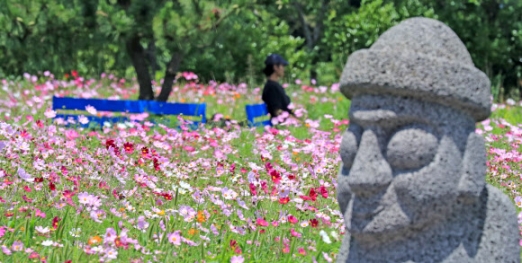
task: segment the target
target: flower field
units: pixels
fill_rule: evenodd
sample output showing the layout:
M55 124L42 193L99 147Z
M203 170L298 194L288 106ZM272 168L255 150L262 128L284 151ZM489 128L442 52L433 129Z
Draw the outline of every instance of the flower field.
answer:
M26 75L23 80L13 81L2 80L0 96L0 160L0 262L333 262L341 243L344 225L336 200L336 179L340 161L338 154L342 132L350 122L347 118L349 103L338 91L338 84L330 87L308 86L298 82L285 85L298 114L306 121L302 126L296 123L269 129L240 127L233 121L225 126L214 127L208 126L196 130L172 128L147 122L106 126L101 129L66 128L61 124L66 120L52 122L56 112L51 110L52 95L92 98L137 99L137 83L105 75L95 81L76 76L68 80L55 80L49 72L39 76ZM492 118L478 125L476 130L486 138L489 156L487 181L504 190L521 210L522 156L522 107L511 101L505 105L495 105ZM206 102L208 118L216 113L237 121L245 120L244 104L260 102L260 89L242 84L196 83L193 75L187 74L186 80L175 87L170 100L185 102ZM90 107L89 113L103 114ZM131 117L142 120L146 114ZM81 117L74 121L85 123Z

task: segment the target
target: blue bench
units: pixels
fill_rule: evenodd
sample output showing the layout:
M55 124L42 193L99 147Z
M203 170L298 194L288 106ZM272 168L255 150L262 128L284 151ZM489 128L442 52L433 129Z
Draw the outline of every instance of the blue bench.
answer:
M266 104L262 103L260 104L254 104L246 105L245 108L247 117L248 125L251 127L257 127L261 126L263 127L268 126L272 126L271 120L270 119L268 115L269 114L267 109ZM268 117L266 120L264 118Z
M198 125L201 123L206 123L206 104L188 103L172 103L152 101L134 100L118 100L96 99L90 99L63 97L59 97L53 96L53 105L52 107L54 111L63 110L85 111L87 106L92 106L98 111L117 112L137 114L147 112L151 114L162 115L179 115L195 117L200 117L200 121L193 121L193 125ZM124 116L109 117L105 116L95 116L83 114L89 120L89 124L77 124L83 127L87 127L94 123L103 126L105 122L113 123L131 121L128 117ZM62 118L65 120L72 118L78 120L79 114L57 114L55 119Z

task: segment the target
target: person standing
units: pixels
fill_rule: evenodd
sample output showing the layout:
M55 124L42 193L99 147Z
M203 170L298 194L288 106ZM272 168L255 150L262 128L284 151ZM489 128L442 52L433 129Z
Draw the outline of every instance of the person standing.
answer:
M286 93L282 86L280 85L279 81L284 75L285 71L285 67L289 64L284 58L277 54L272 54L266 57L265 63L265 67L263 71L267 78L262 94L262 99L266 105L271 118L275 118L285 111L298 120L293 111L287 107L291 104L290 97Z

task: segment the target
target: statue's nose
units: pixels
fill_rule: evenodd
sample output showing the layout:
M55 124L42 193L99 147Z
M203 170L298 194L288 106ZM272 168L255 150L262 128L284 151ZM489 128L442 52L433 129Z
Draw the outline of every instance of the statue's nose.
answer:
M376 131L372 130L365 130L362 136L360 144L352 166L347 179L351 190L355 195L362 196L371 196L387 188L391 182L393 177L391 168L383 156Z

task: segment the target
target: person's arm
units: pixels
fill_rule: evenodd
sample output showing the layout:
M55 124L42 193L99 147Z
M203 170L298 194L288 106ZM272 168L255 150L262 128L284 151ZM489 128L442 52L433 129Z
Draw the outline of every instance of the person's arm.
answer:
M266 92L265 101L265 105L266 103L269 112L272 112L276 114L277 117L281 112L282 114L283 106L283 105L278 93L276 89L272 86L268 86Z

